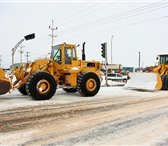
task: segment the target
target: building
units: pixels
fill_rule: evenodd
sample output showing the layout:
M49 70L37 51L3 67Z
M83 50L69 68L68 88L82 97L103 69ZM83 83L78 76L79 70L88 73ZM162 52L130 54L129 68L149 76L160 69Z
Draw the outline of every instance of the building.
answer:
M123 68L121 64L108 64L107 67L108 68L107 71L109 73L114 72L118 73L122 72L122 70ZM103 63L102 66L102 71L105 72L106 68L104 67L106 67Z

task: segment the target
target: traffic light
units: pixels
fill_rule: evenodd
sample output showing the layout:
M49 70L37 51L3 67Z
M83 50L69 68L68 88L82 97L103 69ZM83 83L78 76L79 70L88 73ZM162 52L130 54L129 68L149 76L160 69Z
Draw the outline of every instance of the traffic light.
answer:
M102 43L101 46L101 56L104 58L106 58L107 54L106 56L107 50L107 43Z

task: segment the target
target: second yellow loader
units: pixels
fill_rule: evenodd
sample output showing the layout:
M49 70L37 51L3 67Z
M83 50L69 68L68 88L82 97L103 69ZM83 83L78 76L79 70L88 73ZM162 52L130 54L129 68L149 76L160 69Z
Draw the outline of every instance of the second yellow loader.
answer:
M168 54L161 54L163 55L158 55L157 59L158 61L156 66L152 67L151 71L144 72L132 73L130 75L130 80L128 80L126 85L125 86L126 88L140 90L148 91L161 90L168 90Z

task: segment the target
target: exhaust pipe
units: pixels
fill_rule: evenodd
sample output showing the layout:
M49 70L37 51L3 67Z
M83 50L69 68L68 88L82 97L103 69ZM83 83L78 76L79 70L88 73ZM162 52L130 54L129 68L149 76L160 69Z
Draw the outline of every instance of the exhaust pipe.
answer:
M86 60L85 51L85 42L83 43L82 56L82 60Z

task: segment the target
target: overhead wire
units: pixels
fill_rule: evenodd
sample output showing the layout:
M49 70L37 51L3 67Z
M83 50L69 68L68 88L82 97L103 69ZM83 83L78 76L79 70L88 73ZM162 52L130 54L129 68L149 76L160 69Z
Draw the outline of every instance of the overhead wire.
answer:
M109 31L109 29L113 29L113 30L121 28L135 25L149 22L154 21L155 21L168 18L168 15L160 17L150 19L142 20L144 21L139 21L132 23L127 24L114 27L113 27L99 31L95 31L94 33L98 33L106 31Z
M114 27L112 27L105 29L97 31L93 31L88 33L82 34L81 36L96 35L98 34L96 33L99 33L111 30L121 29L122 28L131 26L140 24L145 23L146 23L159 20L168 18L168 15L160 17L150 19L142 20L144 21L139 21L132 23L127 24ZM76 38L74 37L70 36L72 37L68 37L71 39Z
M139 15L144 13L146 12L143 12L145 10L160 6L161 5L168 4L166 3L162 3L157 5L152 4L141 7L140 7L136 9L131 10L116 14L105 18L94 21L87 23L77 26L64 30L56 32L58 33L67 32L71 31L69 32L71 32L77 29L81 29L85 28L92 27L99 25L103 24L101 23L106 23L108 21L115 21L115 19L119 20L123 18L122 17L125 19L124 15L125 17L126 15L126 18L133 16ZM136 12L140 12L142 13L136 14L132 14L134 13L138 13ZM127 15L131 15L132 16L127 16Z
M76 10L77 10L82 7L86 7L85 9L87 9L87 10L91 8L92 8L96 7L94 6L90 7L92 6L87 7L86 6L88 3L92 1L93 0L88 0L88 1L84 3L86 4L83 4L74 8L73 8L69 10L64 13L62 13L64 14L59 17L61 19L65 18L63 19L66 19L66 17L62 17L65 15L67 16L67 18L71 18L79 14L79 13L76 12ZM38 31L40 35L47 33L45 32L49 30L46 29L44 32L43 29L44 31L44 25L41 26L43 26L40 30L39 28L39 31ZM75 14L70 16L68 16L65 14L71 14L68 12L72 12L72 9L74 13L75 12ZM81 14L83 12L80 11ZM32 44L34 44L33 42ZM46 23L45 24L46 26Z
M44 38L41 39L39 39L38 42L33 42L32 45L33 47L35 45L36 47L36 44L40 44L41 46L43 45L41 44L45 42L41 41L42 40L44 40ZM90 6L87 10L91 8L97 7L94 5L94 7L92 7ZM103 6L103 8L105 8L109 6L111 5L109 5L107 6ZM42 33L39 34L41 35L45 33L46 32L42 32ZM85 16L87 16L86 13ZM92 0L90 0L90 1L91 1ZM104 0L104 1L105 1L106 0ZM85 6L86 6L86 5L85 4ZM47 37L46 38L47 40ZM42 42L42 43L41 43L41 42Z
M136 13L140 11L140 12L142 13L141 14L143 13L146 13L146 10L145 12L141 12L142 11L143 9L143 11L148 9L148 8L152 9L151 8L161 5L162 5L164 4L160 4L158 5L159 2L158 1L156 6L156 3L143 6L144 7L139 7L139 8L127 11L114 15L110 16L112 20L108 20L108 21L106 20L105 22L104 18L105 19L104 17L102 22L101 21L102 19L96 21L100 21L100 22L96 24L92 24L91 26L87 26L85 23L85 27L82 27L84 28L77 26L81 29L79 31L83 30L84 29L99 25L103 23L106 23L110 21L110 22L114 22L117 21L131 17L138 15L140 15L140 14L140 13L138 14L133 14L133 12L135 13L136 11ZM58 35L60 32L65 32L68 30L64 31L66 30L62 31L58 31ZM116 19L113 18L117 18L115 17L120 16L120 18ZM158 8L156 9L160 9L162 8ZM109 18L108 16L106 19ZM129 14L132 13L132 15ZM94 22L89 22L92 23ZM72 28L71 31L72 33ZM152 11L154 11L153 9ZM73 31L75 31L74 29ZM37 44L39 44L38 42ZM62 37L62 34L61 35Z
M80 10L80 12L75 14L75 15L70 14L72 15L71 16L67 18L69 19L71 20L69 20L59 25L58 24L58 28L63 26L68 23L68 24L73 22L73 20L80 19L84 16L81 16L80 14L86 11L88 11L88 9L94 8L98 6L102 3L104 2L99 3L95 4L94 4L90 6L89 7L84 9L85 10ZM73 18L71 17L75 17L75 18L71 19L69 18ZM80 16L76 18L76 17L77 16L79 15L80 15ZM83 15L86 16L86 15L87 14ZM106 0L104 0L104 1L105 1Z
M94 24L90 26L86 26L82 28L80 28L80 31L84 29L90 28L93 27L104 24L106 23L106 24L110 22L110 23L113 22L119 21L122 20L129 18L130 18L146 13L151 12L165 8L167 8L168 6L168 5L163 7L162 7L147 11L135 14L133 14L129 16L124 17L115 19L116 20L109 20L105 22L101 22L97 24ZM74 29L74 31L75 31L75 30ZM72 32L72 31L71 30L71 32Z
M86 6L91 0L88 0L87 2L85 2L85 4L82 3L81 5L77 6L77 7L73 8L72 9L68 10L64 13L61 16L60 18L62 18L62 19L68 19L77 14L79 14L75 12L76 10L81 9L81 7L83 7ZM63 17L66 16L66 17ZM80 10L80 11L82 11ZM74 12L72 13L72 12ZM74 13L74 15L73 14ZM69 15L70 15L70 16Z
M102 7L100 7L94 10L84 14L85 15L82 15L72 20L68 22L68 23L69 26L69 24L75 22L73 20L78 20L86 18L87 15L87 17L91 17L93 16L90 16L98 11L95 11L100 9L103 10L103 9L111 6L116 4L118 3L111 3L113 4L109 4ZM59 26L59 28L65 25L66 24L67 24L67 23L64 23L64 24ZM90 14L91 14L91 15L90 15Z
M38 30L34 33L41 35L42 37L42 35L47 33L48 29L47 30L48 27L45 27L48 25L49 27L50 22L48 20L47 22L41 25L42 26L37 26L39 27L33 30ZM61 19L65 18L63 16L67 14L71 14L68 12L71 12L73 10L74 12L74 8L76 10L87 5L89 2L90 1L92 0L87 0L89 1L84 3L86 4L81 4L80 7L78 6L69 10L65 12L61 15L60 16L59 18ZM43 38L38 40L38 41L41 40L39 41L43 40ZM34 45L34 43L37 44L35 43L37 42L33 42L32 45ZM46 37L49 35L45 36Z

